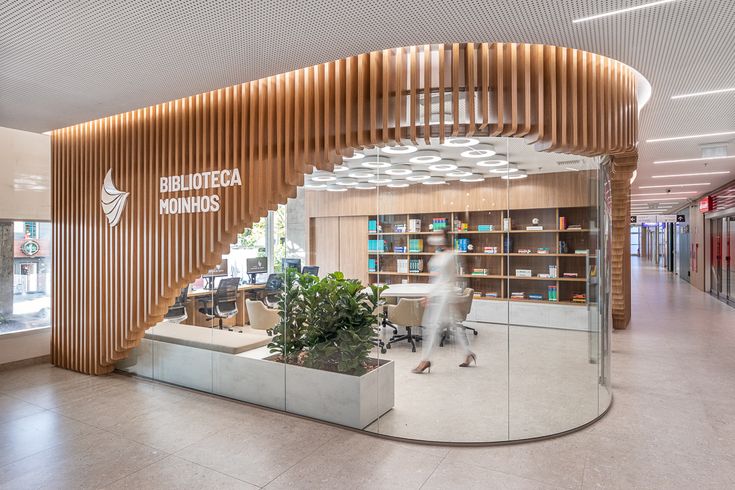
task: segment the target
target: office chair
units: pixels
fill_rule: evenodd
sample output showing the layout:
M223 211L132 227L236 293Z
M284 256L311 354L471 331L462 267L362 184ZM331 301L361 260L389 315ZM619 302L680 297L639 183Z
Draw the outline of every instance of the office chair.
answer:
M458 301L456 307L456 315L457 313L456 325L463 329L463 335L468 330L472 331L474 335L478 335L478 331L474 328L466 326L464 322L465 322L471 310L473 298L474 298L474 289L470 288L466 288L458 298ZM440 343L440 347L443 347L449 333L449 326L444 331Z
M388 305L386 314L383 321L384 327L393 327L396 332L396 326L401 324L406 330L406 334L392 336L386 344L386 348L391 348L392 344L405 340L411 344L412 348L412 352L416 352L416 341L421 341L421 335L413 333L412 329L420 329L424 313L423 298L401 298L396 305Z
M267 334L272 336L274 327L278 325L280 321L280 318L278 310L269 308L262 302L249 299L246 299L246 306L248 314L250 327L255 330L264 330Z
M180 295L176 299L174 304L168 310L164 317L164 321L175 323L180 323L184 321L188 318L186 307L188 296L188 285L181 289Z
M199 308L199 312L205 315L206 318L209 322L217 317L219 329L223 329L223 320L236 316L238 312L237 305L237 297L239 282L239 278L236 277L232 278L226 278L221 280L212 298L212 305ZM205 298L200 301L206 301L209 299Z
M269 274L263 292L263 296L265 305L272 308L276 306L278 302L278 298L283 288L283 274Z

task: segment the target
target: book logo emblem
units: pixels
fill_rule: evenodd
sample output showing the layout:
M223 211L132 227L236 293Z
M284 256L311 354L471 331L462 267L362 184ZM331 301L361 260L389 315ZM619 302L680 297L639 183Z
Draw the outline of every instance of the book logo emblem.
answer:
M115 227L119 222L121 218L129 193L118 190L115 186L112 180L112 170L110 169L105 176L101 192L101 205L111 227Z

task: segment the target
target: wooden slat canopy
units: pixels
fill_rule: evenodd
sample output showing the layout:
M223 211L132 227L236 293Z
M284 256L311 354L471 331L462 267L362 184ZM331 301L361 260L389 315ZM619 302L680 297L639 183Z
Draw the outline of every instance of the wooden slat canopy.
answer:
M465 135L523 137L537 149L587 155L635 153L637 137L636 79L633 70L609 58L573 49L541 45L472 43L418 46L377 51L209 92L54 131L52 137L53 258L55 266L52 306L52 359L56 365L94 375L109 372L139 341L146 329L159 322L181 288L218 263L238 234L294 194L312 168L329 170L353 149ZM159 178L233 169L238 169L243 185L216 189L220 204L219 212L159 214ZM128 193L117 226L109 225L100 203L103 180L110 170L117 189ZM168 192L166 198L206 194L212 191Z

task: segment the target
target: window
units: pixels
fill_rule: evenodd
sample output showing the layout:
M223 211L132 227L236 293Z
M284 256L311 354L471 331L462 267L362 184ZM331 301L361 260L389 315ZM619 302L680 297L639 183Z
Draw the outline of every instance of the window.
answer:
M20 330L50 326L51 258L51 223L16 221L14 222L0 222L0 334Z

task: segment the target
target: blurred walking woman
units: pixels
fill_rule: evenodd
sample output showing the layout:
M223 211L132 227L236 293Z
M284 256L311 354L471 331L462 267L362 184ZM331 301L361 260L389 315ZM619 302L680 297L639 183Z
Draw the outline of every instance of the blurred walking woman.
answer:
M426 300L426 305L422 323L424 333L422 343L422 359L413 371L418 374L431 369L431 356L437 341L444 329L455 326L458 319L459 296L457 292L457 258L445 229L435 234L428 236L427 243L436 247L437 252L430 260L428 266L429 272L434 273L430 281L430 290ZM463 351L464 361L458 366L467 368L473 360L476 363L476 355L470 351L468 340L462 331L455 335Z

